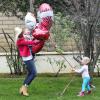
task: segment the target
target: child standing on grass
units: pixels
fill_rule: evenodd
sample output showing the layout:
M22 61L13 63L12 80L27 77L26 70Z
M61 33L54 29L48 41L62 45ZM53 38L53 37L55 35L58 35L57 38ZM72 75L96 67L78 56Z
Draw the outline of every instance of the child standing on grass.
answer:
M90 61L91 60L87 57L83 57L83 59L81 61L82 67L79 69L74 69L73 67L73 71L75 71L77 73L81 73L82 74L82 78L83 80L81 92L77 95L80 96L84 96L85 94L85 90L86 88L88 92L86 93L89 94L91 93L91 89L89 84L90 78L89 72L88 69L88 65Z

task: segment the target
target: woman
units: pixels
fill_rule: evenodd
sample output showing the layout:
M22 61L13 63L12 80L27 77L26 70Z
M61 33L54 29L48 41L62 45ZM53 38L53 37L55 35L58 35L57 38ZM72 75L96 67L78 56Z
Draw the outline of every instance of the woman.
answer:
M16 37L15 42L18 49L21 57L22 57L22 59L26 65L27 67L26 68L28 72L27 76L24 81L22 87L20 89L20 94L24 95L25 96L29 96L27 89L29 85L30 85L32 81L36 76L37 73L36 68L34 62L34 55L33 57L31 50L32 52L31 47L33 45L38 45L36 44L40 43L40 41L35 39L32 40L32 37L30 37L30 32L28 35L28 30L25 29L23 33L22 31L23 30L17 27L15 29Z

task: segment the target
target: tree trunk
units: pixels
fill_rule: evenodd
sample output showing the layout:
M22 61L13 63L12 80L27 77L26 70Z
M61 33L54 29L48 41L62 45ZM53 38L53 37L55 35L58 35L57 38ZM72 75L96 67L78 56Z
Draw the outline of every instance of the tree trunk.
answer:
M31 0L29 1L30 5L30 12L32 12L33 14L34 10L34 6L33 8L34 0Z

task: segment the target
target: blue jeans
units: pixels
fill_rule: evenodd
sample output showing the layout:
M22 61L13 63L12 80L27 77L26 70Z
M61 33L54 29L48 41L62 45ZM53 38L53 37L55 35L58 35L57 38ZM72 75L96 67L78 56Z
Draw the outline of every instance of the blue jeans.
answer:
M36 69L33 58L32 60L24 61L25 65L26 63L26 68L28 72L28 73L25 79L23 84L26 85L30 85L30 84L35 77L36 77L37 73Z
M84 77L83 79L82 88L82 92L86 91L85 90L86 88L89 92L90 90L90 84L89 86L90 77Z

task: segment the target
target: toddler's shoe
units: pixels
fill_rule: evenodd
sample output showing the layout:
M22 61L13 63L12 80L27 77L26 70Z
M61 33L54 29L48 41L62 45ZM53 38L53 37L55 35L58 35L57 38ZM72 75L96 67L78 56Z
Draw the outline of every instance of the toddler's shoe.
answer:
M80 92L77 96L84 96L85 95L84 92Z
M91 94L91 90L86 92L88 93L86 94Z

